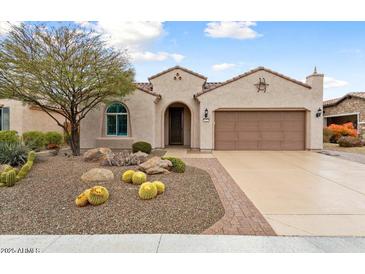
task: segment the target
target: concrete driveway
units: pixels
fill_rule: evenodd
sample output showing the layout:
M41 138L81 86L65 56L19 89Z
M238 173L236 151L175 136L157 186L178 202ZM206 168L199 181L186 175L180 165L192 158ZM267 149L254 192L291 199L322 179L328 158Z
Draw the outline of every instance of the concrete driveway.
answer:
M365 165L313 152L280 152L262 151L258 152L242 151L215 151L214 155L225 168L235 181L261 212L274 229L278 235L286 235L361 236L365 236Z

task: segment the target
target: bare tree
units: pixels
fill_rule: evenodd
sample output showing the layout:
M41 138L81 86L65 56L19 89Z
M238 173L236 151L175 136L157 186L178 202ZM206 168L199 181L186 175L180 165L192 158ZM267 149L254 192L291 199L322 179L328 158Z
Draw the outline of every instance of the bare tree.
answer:
M12 26L11 30L5 38L0 41L0 98L11 98L32 105L37 106L51 117L61 127L66 131L70 129L70 145L74 155L80 155L80 138L79 129L81 120L96 106L110 97L122 97L134 89L133 81L134 72L125 53L107 46L106 42L97 33L70 25L57 28L22 24L21 26ZM63 116L68 123L69 127L57 119L55 113Z

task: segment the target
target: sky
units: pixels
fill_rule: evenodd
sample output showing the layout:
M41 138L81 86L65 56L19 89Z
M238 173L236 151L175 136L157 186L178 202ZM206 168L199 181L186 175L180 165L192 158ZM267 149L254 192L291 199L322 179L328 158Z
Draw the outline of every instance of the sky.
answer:
M318 72L325 74L324 93L324 99L337 98L349 92L365 91L365 84L363 80L365 75L365 22L226 22L99 22L73 22L74 24L93 29L105 35L110 45L119 49L127 49L136 73L136 81L146 82L148 77L172 66L179 65L204 75L212 82L226 80L259 66L266 67L301 81L305 81L305 77L312 73L315 66ZM5 23L0 22L0 35L6 35L7 29ZM50 25L65 24L65 22L46 22Z

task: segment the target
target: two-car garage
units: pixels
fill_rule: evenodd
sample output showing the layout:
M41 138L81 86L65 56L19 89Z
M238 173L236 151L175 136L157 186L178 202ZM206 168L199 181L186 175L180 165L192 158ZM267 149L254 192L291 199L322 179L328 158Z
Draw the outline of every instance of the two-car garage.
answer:
M306 111L301 110L274 110L265 111L259 110L255 111L251 110L247 111L235 110L219 110L215 112L215 132L214 137L216 150L305 150Z

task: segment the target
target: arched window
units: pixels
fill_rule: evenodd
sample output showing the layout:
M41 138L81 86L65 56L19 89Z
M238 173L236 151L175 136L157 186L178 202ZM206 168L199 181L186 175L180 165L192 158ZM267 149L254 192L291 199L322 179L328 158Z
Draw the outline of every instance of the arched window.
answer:
M109 136L127 136L128 134L128 115L127 110L125 106L119 103L113 103L107 107L106 112L106 134Z

